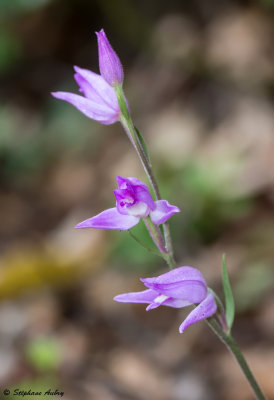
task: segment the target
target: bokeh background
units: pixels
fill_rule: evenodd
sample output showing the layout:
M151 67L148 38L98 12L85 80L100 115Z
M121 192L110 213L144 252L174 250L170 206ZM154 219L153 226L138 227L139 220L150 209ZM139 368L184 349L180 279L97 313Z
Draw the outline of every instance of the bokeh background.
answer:
M115 294L141 289L139 276L150 276L165 271L163 262L136 244L127 232L81 231L73 229L75 224L114 204L115 175L145 177L138 160L119 124L107 127L88 119L68 104L52 98L49 92L58 90L77 91L71 66L78 65L98 72L96 32L103 27L125 66L125 89L135 122L148 143L155 172L159 180L163 196L183 210L170 221L178 265L193 265L203 272L208 282L221 295L221 256L225 251L236 300L237 313L234 333L269 400L274 399L274 214L274 57L273 36L274 0L198 0L186 1L138 0L0 0L0 316L0 398L15 399L13 389L40 391L63 391L65 400L216 400L223 399L252 400L253 396L233 359L203 323L190 327L183 336L178 334L178 326L188 311L162 308L146 313L143 306L114 303L112 299ZM140 223L133 231L140 239L150 241ZM12 392L9 396L1 394L6 387ZM59 397L40 395L38 399Z

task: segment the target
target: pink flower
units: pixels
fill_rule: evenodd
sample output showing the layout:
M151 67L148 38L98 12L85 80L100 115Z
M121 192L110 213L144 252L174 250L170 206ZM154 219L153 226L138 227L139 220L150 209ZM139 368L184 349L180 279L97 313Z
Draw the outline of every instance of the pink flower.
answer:
M158 225L162 224L175 213L180 211L178 207L171 205L165 200L154 201L147 186L142 182L136 178L131 177L127 178L117 176L118 189L114 190L114 194L116 198L116 207L108 209L95 216L84 221L75 226L78 228L89 228L104 229L127 230L138 224L141 218L145 218L149 216L154 224Z
M197 322L212 316L217 311L217 306L213 295L209 290L203 276L199 270L189 266L183 266L172 270L157 277L140 279L148 289L143 291L127 293L115 296L114 300L118 302L143 303L148 303L146 310L148 311L162 305L176 308L180 308L196 304L195 309L191 311L187 317L179 327L179 332L183 333L187 327Z
M112 124L118 121L120 116L120 110L114 88L112 87L117 83L122 83L123 77L123 70L118 57L111 47L103 30L101 30L97 35L98 40L99 58L101 76L89 70L80 68L76 66L74 67L76 74L75 72L74 78L79 86L79 90L84 96L67 92L53 92L52 96L70 103L86 116L99 122L106 125Z

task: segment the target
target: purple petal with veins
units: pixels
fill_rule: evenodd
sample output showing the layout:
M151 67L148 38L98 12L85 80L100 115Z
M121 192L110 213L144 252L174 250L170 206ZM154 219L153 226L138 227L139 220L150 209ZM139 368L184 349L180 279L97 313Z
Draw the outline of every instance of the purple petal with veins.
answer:
M175 269L173 269L167 272L156 277L140 279L142 282L152 284L158 284L158 285L162 284L166 285L170 283L171 284L188 280L197 280L203 282L206 286L206 282L205 279L202 274L199 270L190 266L182 266Z
M103 124L108 125L116 122L119 120L119 116L117 112L104 103L96 103L93 101L82 96L71 93L65 92L52 92L52 96L58 99L64 100L68 102L77 108L81 112L88 117L102 123Z
M112 86L118 83L122 84L124 76L122 66L119 58L116 53L112 48L109 42L103 29L96 33L98 41L99 64L100 72L101 74L108 83Z
M203 282L195 280L187 280L179 282L174 283L162 284L150 284L145 281L147 280L141 280L144 282L145 286L160 293L169 297L190 301L192 303L197 303L201 302L204 298L207 292L207 286Z
M78 84L80 88L82 93L88 98L97 102L103 103L107 105L115 111L119 113L119 108L117 98L114 89L105 81L103 77L89 70L81 68L77 66L74 66L75 72L76 70L75 79Z
M116 205L118 210L121 214L127 214L136 216L141 218L145 218L149 215L150 211L155 208L155 204L147 186L136 178L126 178L119 176L117 177L118 189L114 190L114 194L117 201Z
M79 229L86 228L105 229L122 230L126 230L130 229L134 226L139 222L139 218L133 216L127 215L123 215L118 212L116 208L112 208L104 211L99 214L80 223L75 226Z
M217 306L213 295L209 290L206 297L191 313L190 311L190 313L180 326L179 329L179 333L183 333L187 327L195 323L207 318L211 316L216 312L217 308Z
M138 179L134 177L128 177L126 178L121 176L117 176L116 178L117 182L119 188L123 188L124 185L127 184L134 186L140 186L147 190L148 190L148 187L143 182Z
M153 209L150 213L150 217L152 221L153 222L157 225L162 224L168 220L174 213L180 212L180 209L177 207L169 204L169 202L165 200L157 200L159 201L155 201L155 209Z
M145 290L137 292L132 292L119 295L115 296L114 299L115 301L120 302L140 303L151 303L158 295L158 293L150 289Z

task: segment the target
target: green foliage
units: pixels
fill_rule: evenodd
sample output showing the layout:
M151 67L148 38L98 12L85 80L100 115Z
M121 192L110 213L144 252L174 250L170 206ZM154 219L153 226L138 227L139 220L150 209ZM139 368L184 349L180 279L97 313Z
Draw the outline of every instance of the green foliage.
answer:
M150 159L148 149L144 139L139 130L135 127L135 130L139 139L140 142L144 150L148 160L150 161Z

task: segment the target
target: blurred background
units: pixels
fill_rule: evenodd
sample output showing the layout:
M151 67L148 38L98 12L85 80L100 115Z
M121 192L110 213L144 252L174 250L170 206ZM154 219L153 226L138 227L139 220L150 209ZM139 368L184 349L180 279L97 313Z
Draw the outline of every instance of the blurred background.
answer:
M240 371L231 356L203 322L189 328L184 335L179 335L178 328L187 312L163 307L146 313L144 306L115 303L112 299L115 294L143 289L138 277L151 276L167 270L162 261L138 246L126 232L111 232L73 229L75 224L113 205L116 175L133 176L146 180L138 159L120 125L104 126L85 117L70 105L50 97L51 90L78 91L73 75L73 64L98 72L97 45L94 32L104 28L125 69L125 89L135 123L148 142L155 173L159 179L163 197L181 208L182 212L170 221L178 265L192 265L201 270L210 285L221 295L221 256L225 251L235 294L237 312L234 333L269 400L274 399L274 214L274 59L273 34L274 0L149 1L115 0L0 0L0 349L0 390L9 389L12 393L3 398L13 399L13 389L40 391L63 391L65 400L214 400L225 399L249 400L253 397ZM133 231L141 239L150 241L140 223Z

